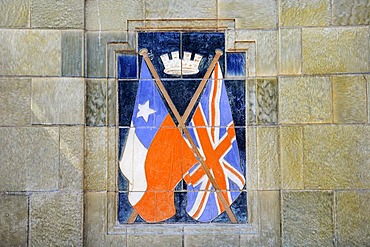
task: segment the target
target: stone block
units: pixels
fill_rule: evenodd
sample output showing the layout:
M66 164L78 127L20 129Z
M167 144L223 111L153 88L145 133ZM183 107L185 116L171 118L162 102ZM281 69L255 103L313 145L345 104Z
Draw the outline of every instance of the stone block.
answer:
M257 121L256 119L257 109L257 92L256 94L257 88L257 80L255 79L248 79L247 84L247 93L248 109L247 107L248 113L248 118L247 116L248 125L256 125Z
M127 39L125 32L86 32L86 61L87 77L93 77L106 78L107 74L106 70L107 66L106 62L107 60L106 48L108 42L125 42ZM111 64L111 66L113 69L115 65Z
M277 124L278 114L278 109L277 105L278 101L278 83L276 78L266 78L264 79L257 79L257 105L258 103L257 110L257 124L262 125L268 125Z
M303 74L316 74L339 73L362 72L369 72L369 58L370 54L369 41L370 37L368 27L354 27L352 28L309 28L302 30L302 44Z
M247 177L246 181L247 185L247 189L252 190L257 190L258 186L258 169L257 148L257 128L255 127L248 127L247 130Z
M370 191L340 191L336 193L336 228L337 246L367 246L370 242Z
M291 75L301 74L302 54L302 49L301 45L302 43L302 33L301 29L280 29L279 55L279 63L280 67L279 72L280 74Z
M210 247L225 246L240 246L240 238L239 234L231 235L222 234L222 232L218 233L220 234L200 235L185 235L184 238L184 246L198 246ZM173 245L174 246L181 246L181 242L180 245Z
M86 124L89 126L98 126L115 125L116 97L116 84L115 80L105 80L91 79L86 81L86 109L85 107Z
M83 124L84 122L83 118L84 92L84 83L83 79L73 78L34 78L32 81L32 101L31 105L32 113L32 124Z
M59 185L61 190L66 190L83 191L83 173L84 151L84 131L83 127L76 126L60 127L60 183Z
M65 0L61 1L49 0L32 0L31 11L31 27L36 28L65 28L84 29L84 0Z
M84 177L85 181L84 185L86 190L93 191L99 191L106 190L107 168L107 127L86 127L85 131L86 141L86 151L84 173Z
M145 5L145 19L155 19L178 18L196 18L200 19L207 18L217 18L217 4L216 0L191 0L187 1L177 0L164 0L160 1L152 0L146 0Z
M29 20L30 4L30 0L10 0L12 1L5 0L1 0L0 3L1 14L0 19L0 27L11 28L24 28L29 27L30 23Z
M62 51L62 76L81 76L83 68L82 66L83 56L83 31L62 31L61 49Z
M14 128L2 127L0 131L1 140L0 145L0 155L1 159L0 172L0 191L21 191L54 190L58 189L59 175L59 128L53 127L40 127Z
M334 246L334 233L333 210L333 193L325 191L303 191L291 192L285 191L282 195L282 246Z
M330 0L282 0L280 7L280 26L329 26L331 18L331 4Z
M96 192L89 192L85 193L84 222L84 244L87 246L104 246L106 231L107 233L106 226L106 210L107 200L106 202L107 195L106 193Z
M277 24L277 0L238 0L234 1L228 0L222 0L218 2L218 18L236 18L236 28L244 29L251 28L275 28Z
M107 179L107 186L108 191L117 191L117 175L118 153L115 151L118 149L117 146L118 141L117 138L117 132L115 127L109 127L108 130L108 158Z
M367 98L368 104L368 121L370 124L370 75L366 75L367 85L367 90L368 100Z
M280 191L258 191L258 200L260 224L260 246L279 246L281 242L280 237L280 212L281 214L280 205Z
M27 195L19 194L15 195L9 194L0 194L0 240L2 246L27 246L27 239L28 217L28 200Z
M283 77L279 79L279 123L332 123L332 89L331 82L329 77Z
M128 235L127 238L127 247L167 247L172 246L170 247L182 246L182 236L180 235L132 235Z
M370 0L334 0L333 3L333 25L370 25Z
M280 185L280 177L279 152L279 128L275 127L258 127L257 132L257 148L258 170L258 188L261 190L272 190L279 189Z
M281 153L280 151L281 173L282 189L304 189L303 176L303 131L302 127L298 126L285 126L280 128Z
M106 97L107 87L107 80L86 80L86 107L85 109L86 125L91 126L102 126L106 125L107 106L106 105L107 101Z
M30 125L31 121L31 83L31 79L4 78L0 79L0 126L19 126Z
M370 153L370 126L354 125L346 125L336 126L332 125L324 126L313 126L304 126L304 155L305 159L304 170L304 178L305 188L320 189L343 189L370 188L370 176L369 172L370 166L370 161L369 157Z
M334 123L367 123L367 98L366 87L367 89L366 75L361 75L357 76L333 76L333 101Z
M102 0L98 1L94 0L87 0L86 3L85 13L86 19L86 30L93 31L103 31L120 30L122 31L127 30L127 20L140 20L144 19L144 0Z
M41 193L33 193L30 198L30 240L30 246L82 246L83 242L83 193L67 193L59 192L47 193L43 192Z
M267 30L269 31L261 30L239 30L236 34L236 41L255 41L257 46L256 57L256 76L277 76L277 41L278 37L277 35L277 31L273 30Z
M0 29L0 35L1 39L0 46L0 75L8 75L53 76L60 76L61 72L61 35L60 31L48 30L22 30Z

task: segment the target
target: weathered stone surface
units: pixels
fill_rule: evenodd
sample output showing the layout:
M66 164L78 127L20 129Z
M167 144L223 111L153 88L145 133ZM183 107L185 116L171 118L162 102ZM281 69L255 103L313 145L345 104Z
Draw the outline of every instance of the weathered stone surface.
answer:
M279 55L280 74L290 75L301 74L301 67L302 49L301 44L302 42L301 37L302 33L301 29L280 29Z
M85 198L84 219L85 217L84 226L84 244L87 246L104 246L106 231L106 207L107 203L106 199L107 195L106 193L90 192L85 193Z
M368 121L370 124L370 75L368 75L366 76L367 84L367 90L368 100L367 98L368 102Z
M60 132L60 189L64 190L68 190L83 191L83 173L84 151L84 131L83 127L74 127L60 127Z
M336 234L337 238L338 246L367 246L370 242L370 191L341 191L336 193Z
M343 126L315 126L304 126L304 155L305 159L304 170L304 178L305 188L340 189L370 188L370 176L369 172L370 166L370 161L369 157L370 153L370 126L353 125Z
M164 0L160 1L152 0L146 0L145 7L145 18L148 19L174 18L217 18L217 10L216 6L217 4L215 0L191 0L187 1L177 0Z
M260 246L279 246L281 241L280 240L280 212L281 214L280 205L280 191L258 191L258 198L260 225Z
M97 77L104 78L107 76L106 69L106 46L108 42L125 42L127 38L125 33L121 32L87 32L86 37L86 49L87 77ZM114 68L115 64L111 64L111 67ZM134 40L131 41L134 42Z
M331 16L331 5L330 0L282 0L280 10L280 25L283 26L327 26L330 24Z
M279 123L328 123L332 122L332 93L331 82L329 77L284 77L279 79Z
M84 0L65 0L61 1L47 0L32 0L31 11L31 26L39 28L67 28L84 29Z
M180 235L173 235L175 236L167 235L138 235L130 236L131 235L127 236L127 247L144 247L161 246L165 247L169 246L174 247L183 245L182 244L182 236Z
M257 234L241 234L240 237L240 246L256 247L260 247L261 246L260 239L259 235Z
M0 0L0 7L1 11L0 20L0 27L4 27L9 28L7 27L16 28L29 27L29 20L30 0L14 0L10 1L6 0Z
M222 0L218 2L218 10L219 18L236 18L236 28L272 28L276 27L277 23L277 0L238 0L234 1L228 0Z
M270 79L257 79L257 101L258 105L257 112L257 122L260 126L260 124L277 124L278 112L277 114L278 109L277 105L278 99L278 84L276 78L272 78Z
M251 30L239 30L236 34L236 39L239 41L256 41L257 45L256 70L256 76L276 76L277 72L277 31Z
M369 58L370 54L369 41L370 37L368 27L357 27L355 28L311 28L302 30L302 43L303 73L306 74L319 74L343 72L369 72Z
M0 29L0 35L1 39L0 46L0 75L24 75L59 76L61 72L61 34L59 31L47 30L14 30Z
M55 192L53 193L32 193L30 200L30 246L82 246L83 230L83 197L82 193L71 193Z
M367 84L366 79L366 75L361 75L357 76L333 76L333 100L334 122L337 123L367 123L367 103L366 90Z
M98 1L94 0L86 0L86 7L85 11L86 15L86 29L90 31L98 31L119 30L123 31L127 29L127 20L139 20L144 19L144 0L102 0Z
M26 195L22 195L18 194L17 195L7 194L0 194L0 240L2 246L27 246L27 236L28 214L28 200Z
M116 153L118 140L117 142L117 132L115 127L109 127L108 130L108 144L109 142L108 151L108 163L107 174L108 172L107 179L107 186L108 191L117 191L117 174L118 154Z
M59 129L55 127L42 128L44 127L14 128L2 127L0 131L1 140L0 145L0 191L53 190L58 189L59 171Z
M248 115L247 122L248 120L248 125L256 125L257 121L256 119L257 109L257 99L256 95L257 87L257 80L255 79L248 79L247 84L247 90L248 96L247 94L248 106Z
M4 79L0 79L0 126L14 126L29 125L31 122L31 84L31 80L29 79L3 78Z
M90 126L96 126L115 125L116 97L116 85L115 80L94 80L86 80L86 109L85 107L86 124ZM108 95L106 94L108 89Z
M279 189L280 185L280 169L278 153L279 153L279 128L275 127L258 127L257 132L257 155L259 167L258 188L261 190L268 190Z
M85 111L86 121L86 125L93 126L102 126L106 125L106 115L107 107L106 105L107 101L106 97L107 85L107 80L86 80L86 106Z
M84 83L82 79L74 78L34 78L32 81L32 101L31 105L32 113L32 124L84 124L83 115L83 106L84 102L83 98L84 92Z
M106 190L107 168L107 128L103 127L86 127L85 131L86 141L86 151L84 171L85 183L85 190L95 190L97 191L102 190Z
M283 246L334 246L334 235L333 210L333 192L307 191L304 192L283 192L282 197L282 242Z
M205 235L185 235L184 238L184 246L202 246L206 247L229 246L240 246L240 237L238 234L232 235L228 235L224 234L223 235L221 231L219 234ZM180 246L178 245L168 245L171 246ZM180 244L181 246L181 241Z
M257 128L255 127L248 127L247 130L247 165L247 178L246 182L247 184L247 188L250 190L257 190L258 186L258 169L257 148Z
M370 25L370 0L333 0L333 25Z
M298 126L285 126L280 128L281 152L280 154L282 189L304 189L303 178L303 131L302 127Z
M62 76L82 76L82 64L83 58L82 54L83 50L83 31L62 31L61 50L62 48Z

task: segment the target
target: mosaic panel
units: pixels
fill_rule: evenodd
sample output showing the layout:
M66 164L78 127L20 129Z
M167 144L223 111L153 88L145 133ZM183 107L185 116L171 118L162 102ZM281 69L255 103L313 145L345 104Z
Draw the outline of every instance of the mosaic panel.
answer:
M225 51L225 34L221 32L138 32L138 54L122 53L117 57L118 69L118 167L118 220L121 224L130 223L247 223L246 159L246 53Z

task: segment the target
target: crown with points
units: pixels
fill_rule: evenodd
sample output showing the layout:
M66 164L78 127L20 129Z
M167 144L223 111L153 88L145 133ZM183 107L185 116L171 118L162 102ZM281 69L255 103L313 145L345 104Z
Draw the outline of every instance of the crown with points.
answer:
M165 68L164 73L172 75L189 75L196 74L200 71L199 70L198 68L201 61L202 57L201 55L197 54L194 55L194 60L191 60L191 57L192 53L190 52L186 52L185 50L184 54L183 59L179 59L179 51L174 51L176 52L171 52L172 59L169 59L169 58L168 54L164 54L160 56Z

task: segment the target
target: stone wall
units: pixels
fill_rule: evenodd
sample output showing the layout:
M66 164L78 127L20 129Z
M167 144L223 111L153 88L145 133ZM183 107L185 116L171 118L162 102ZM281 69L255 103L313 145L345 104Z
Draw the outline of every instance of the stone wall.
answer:
M370 0L221 0L64 0L0 0L0 246L280 246L367 246L370 242L370 13ZM137 19L141 23L150 23L150 19L171 19L185 18L196 27L199 23L192 18L214 21L232 20L236 46L245 46L244 40L254 41L248 50L255 50L248 81L249 108L248 151L249 178L248 183L249 220L253 229L249 233L238 230L213 231L200 235L190 233L191 225L181 232L170 233L163 227L154 228L147 234L145 229L111 231L109 222L115 221L114 205L116 170L116 87L112 67L115 57L109 56L112 42L134 48L132 27Z

